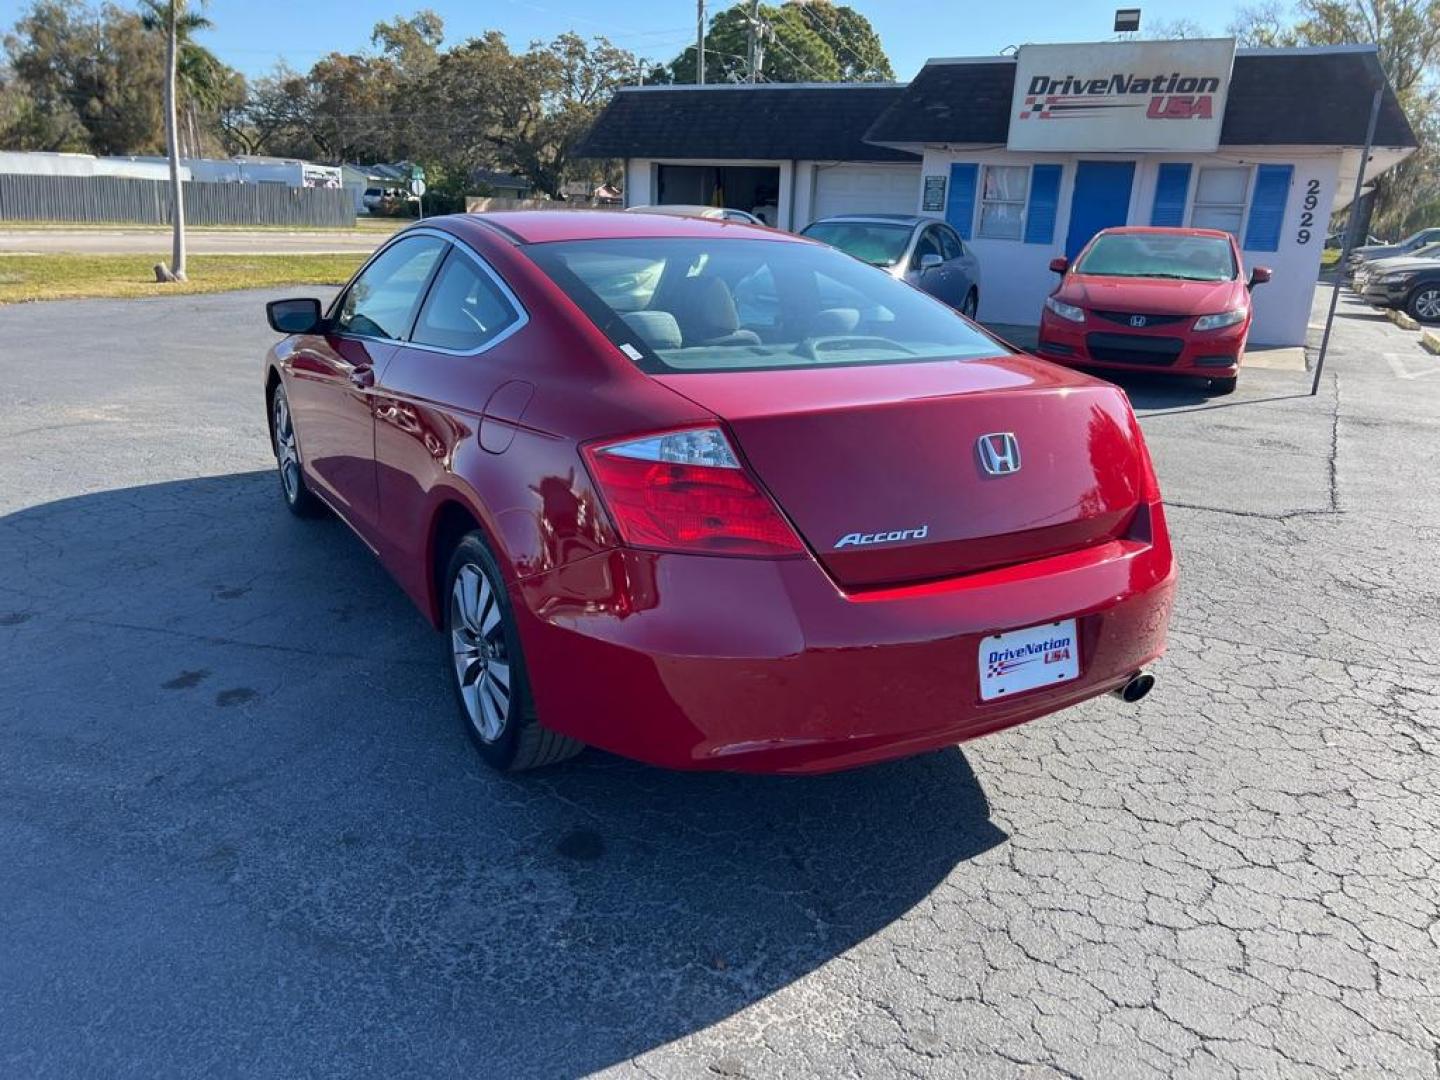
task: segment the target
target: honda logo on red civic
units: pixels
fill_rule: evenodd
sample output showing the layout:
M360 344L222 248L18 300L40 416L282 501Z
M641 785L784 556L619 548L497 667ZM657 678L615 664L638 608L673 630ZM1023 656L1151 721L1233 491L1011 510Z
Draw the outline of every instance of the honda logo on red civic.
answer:
M1021 468L1020 448L1015 435L1010 432L1000 432L982 435L976 442L981 464L987 474L997 476L1013 474Z

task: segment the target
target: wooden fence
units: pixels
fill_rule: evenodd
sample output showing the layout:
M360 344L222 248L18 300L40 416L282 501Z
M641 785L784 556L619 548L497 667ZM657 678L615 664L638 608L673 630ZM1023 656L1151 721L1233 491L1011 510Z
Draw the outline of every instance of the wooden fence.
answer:
M49 221L170 225L171 198L168 182L109 176L88 177L0 174L0 222ZM186 181L183 186L187 223L198 225L269 225L304 227L351 227L356 220L352 195L344 189L296 188L270 183L248 184Z

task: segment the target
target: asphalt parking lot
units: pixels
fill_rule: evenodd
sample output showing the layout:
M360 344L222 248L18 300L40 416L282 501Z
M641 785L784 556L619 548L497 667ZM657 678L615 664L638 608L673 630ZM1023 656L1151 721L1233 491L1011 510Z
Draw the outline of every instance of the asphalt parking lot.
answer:
M796 1077L1440 1076L1440 497L1440 363L1387 321L1345 302L1318 399L1301 372L1249 370L1230 399L1153 380L1127 381L1155 455L1182 564L1181 599L1156 691L1138 708L1105 699L954 750L816 780L665 773L593 753L549 771L509 778L487 773L465 743L441 678L436 637L356 540L334 521L296 522L280 506L259 398L258 359L269 340L258 293L144 301L87 301L0 307L0 1075L31 1077L225 1075Z

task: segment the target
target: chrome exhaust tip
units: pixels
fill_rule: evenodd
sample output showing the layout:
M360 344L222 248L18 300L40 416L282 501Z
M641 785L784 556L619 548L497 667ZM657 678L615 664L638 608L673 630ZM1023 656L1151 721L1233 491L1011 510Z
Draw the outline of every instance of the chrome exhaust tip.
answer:
M1154 686L1155 678L1149 671L1142 670L1134 674L1122 685L1111 692L1116 697L1129 704L1137 703L1147 696Z

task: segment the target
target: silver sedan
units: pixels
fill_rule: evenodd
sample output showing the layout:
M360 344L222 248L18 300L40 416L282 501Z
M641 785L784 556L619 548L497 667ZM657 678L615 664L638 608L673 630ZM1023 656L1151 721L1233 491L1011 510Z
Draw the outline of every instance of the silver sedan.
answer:
M911 215L857 214L820 218L804 228L800 234L825 243L880 268L938 298L972 319L978 311L980 295L980 264L974 252L949 225L931 218Z

